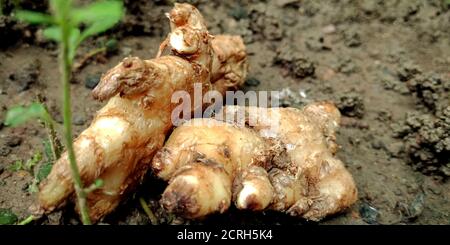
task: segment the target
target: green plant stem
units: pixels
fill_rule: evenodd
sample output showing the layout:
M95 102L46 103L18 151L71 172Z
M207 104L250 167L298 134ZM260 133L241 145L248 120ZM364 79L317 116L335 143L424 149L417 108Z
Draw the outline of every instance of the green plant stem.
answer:
M158 221L156 217L150 209L144 199L142 197L140 198L139 199L140 203L144 211L147 215L149 218L153 226L154 225L158 225Z
M60 158L61 152L61 147L60 142L57 136L56 132L54 128L54 124L52 123L47 123L46 126L47 130L47 134L52 152L54 161L58 160Z
M86 201L86 193L84 190L76 160L76 159L73 147L72 136L71 111L70 80L72 61L69 56L69 40L70 30L66 19L67 13L65 13L62 21L61 22L62 39L60 51L61 63L60 61L62 76L63 90L63 95L64 99L63 106L64 130L66 144L72 175L74 182L74 187L76 192L79 208L81 215L82 223L86 225L91 224L89 213Z
M43 122L43 126L44 126L47 132L47 136L49 141L53 157L53 161L55 161L59 159L61 155L62 147L61 142L60 142L55 129L55 123L51 116L50 116L48 108L44 101L44 100L41 95L37 95L37 99L44 107L46 112L45 115Z
M17 225L26 225L33 221L35 218L33 215L31 215L24 220L18 223Z

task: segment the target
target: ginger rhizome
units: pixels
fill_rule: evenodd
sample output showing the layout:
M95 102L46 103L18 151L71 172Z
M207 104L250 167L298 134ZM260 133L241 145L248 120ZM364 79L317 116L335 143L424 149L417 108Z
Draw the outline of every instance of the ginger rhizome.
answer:
M216 212L224 212L233 202L238 209L257 210L271 209L311 220L319 220L328 215L340 212L355 202L357 198L357 191L352 177L343 164L335 155L338 148L335 142L335 134L340 118L340 113L333 104L326 102L319 102L308 105L301 110L293 108L269 108L225 106L220 119L192 119L174 130L164 146L153 158L152 169L157 176L170 183L162 195L161 204L169 211L188 218L198 218ZM246 123L238 123L239 113L245 114ZM278 127L273 128L270 122L277 119Z
M88 194L87 199L91 219L95 222L116 208L119 204L135 186L139 184L150 166L153 155L162 147L168 131L172 128L171 113L176 104L171 103L171 96L176 91L181 90L193 93L193 83L201 83L203 92L216 89L224 93L227 89L233 89L242 84L245 78L247 66L245 48L241 37L223 35L214 37L208 33L205 22L199 11L189 4L176 4L168 16L172 28L165 44L161 45L161 50L170 45L171 54L148 60L144 60L137 57L129 57L103 75L100 82L93 92L94 99L110 101L98 112L90 126L75 139L74 146L77 162L84 185L88 186L98 179L103 180L103 186ZM66 200L74 197L74 189L66 152L54 165L46 180L41 183L38 200L41 211L49 212L64 204Z

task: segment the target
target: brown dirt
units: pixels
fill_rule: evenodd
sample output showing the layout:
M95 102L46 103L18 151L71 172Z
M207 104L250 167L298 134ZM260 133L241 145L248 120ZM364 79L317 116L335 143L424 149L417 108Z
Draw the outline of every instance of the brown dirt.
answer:
M450 104L450 9L443 1L392 0L388 1L369 0L359 1L276 0L263 2L255 1L188 1L197 5L207 20L212 33L226 33L242 35L248 48L250 67L249 79L244 90L282 90L282 105L298 107L311 101L327 99L335 101L345 117L337 138L341 148L338 154L355 178L359 191L359 201L346 212L326 219L320 224L450 224L450 184L447 180L450 171ZM44 96L53 116L61 123L60 106L61 96L55 45L42 40L39 29L17 23L8 17L0 17L0 35L11 41L0 43L0 122L8 108L17 104L28 104L38 93ZM163 14L171 8L167 1L126 1L128 13L123 23L105 35L88 41L79 50L80 57L106 39L115 38L119 41L118 53L94 59L82 70L75 73L72 86L75 133L79 133L88 126L93 115L103 104L93 100L84 82L95 82L95 78L129 55L152 58L169 27ZM42 151L45 132L36 122L17 128L0 127L0 208L10 209L21 218L27 217L36 194L27 192L33 178L28 171L11 171L10 166L17 160L28 160L37 150ZM277 213L269 212L257 214L231 210L225 214L213 216L201 221L190 222L167 215L158 207L157 200L165 185L149 176L146 182L131 200L103 221L112 224L148 224L149 220L139 205L138 197L145 196L162 223L192 223L227 224L232 222L250 224L300 224L306 222ZM69 208L41 220L37 224L77 224L76 217Z

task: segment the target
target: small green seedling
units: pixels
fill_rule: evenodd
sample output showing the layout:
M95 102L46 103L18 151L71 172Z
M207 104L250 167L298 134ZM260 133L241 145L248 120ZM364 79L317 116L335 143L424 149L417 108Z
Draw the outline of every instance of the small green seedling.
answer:
M0 225L10 225L16 223L18 219L17 217L11 210L7 209L0 209Z
M44 36L49 39L59 43L63 43L67 39L69 61L73 62L78 46L89 37L99 34L109 29L119 22L123 15L123 7L121 1L102 1L96 2L85 7L75 8L72 4L70 0L51 0L50 2L54 15L49 15L38 12L22 10L15 12L18 19L31 24L47 25L43 32Z
M70 87L69 83L76 51L80 44L89 37L96 35L105 31L114 26L122 17L124 12L122 2L118 1L104 1L96 2L86 6L77 8L73 6L71 0L50 0L51 15L44 13L22 10L15 12L18 19L31 24L37 24L45 26L43 33L45 37L58 43L60 51L60 59L61 81L63 85L63 105L64 133L66 146L71 170L83 224L91 224L86 199L87 192L82 183L75 157L72 140L71 108ZM16 117L11 118L11 127L16 120L22 122L27 121L16 113L12 112ZM23 110L24 114L29 113L31 114L25 117L29 119L35 117L34 110Z
M24 165L22 160L17 160L15 161L10 165L8 169L13 172L16 172L24 169Z
M42 161L43 157L41 152L36 152L31 159L27 160L25 164L20 160L15 161L9 168L10 171L14 171L25 170L30 172L35 177L32 184L29 187L29 192L37 192L38 188L37 187L41 180L45 178L51 170L53 163L60 155L62 149L57 138L54 128L55 123L48 112L46 106L42 103L35 102L28 106L16 106L8 110L4 123L7 126L15 127L25 123L30 120L37 119L43 122L48 131L48 139L44 141L44 153L48 161L40 164L37 174L34 174L34 168Z
M48 112L44 104L35 102L27 106L15 106L11 108L7 111L4 123L7 126L14 127L19 126L25 123L30 120L36 119L41 120L46 127L50 129L50 131L54 132L54 125L55 123ZM38 162L42 160L42 155L40 152L36 152L32 159L28 160L24 166L18 164L17 162L13 165L16 170L26 169L31 170ZM53 156L52 158L59 157L60 147L50 142L53 142L49 136L50 139L48 140L49 144L48 146L49 150Z
M42 154L40 152L36 152L31 159L27 160L27 161L24 166L24 169L31 172L33 175L33 170L36 165L42 160Z
M13 172L16 172L22 170L29 171L33 176L33 171L35 166L42 160L42 155L40 152L36 152L33 156L24 163L23 162L22 160L17 160L9 166L9 170Z
M89 187L85 188L85 192L88 193L89 193L98 189L102 187L104 183L102 179L96 179L93 184L92 183Z
M47 177L51 170L54 162L58 159L54 157L54 154L51 148L51 145L50 140L45 140L43 141L44 149L44 154L46 158L47 161L40 165L38 171L35 176L37 184L38 184L44 179Z
M30 120L34 119L38 119L42 120L46 123L53 124L53 120L47 111L44 105L40 103L33 103L28 106L15 106L11 108L7 111L4 123L6 127L7 126L15 127L25 123Z
M34 193L38 191L38 186L40 182L46 178L49 174L52 168L53 164L57 159L54 158L54 155L51 149L50 143L48 139L43 141L44 147L44 153L46 161L41 162L38 166L37 164L37 170L31 170L32 173L34 177L33 182L29 185L28 190L30 193ZM42 156L41 159L42 161Z

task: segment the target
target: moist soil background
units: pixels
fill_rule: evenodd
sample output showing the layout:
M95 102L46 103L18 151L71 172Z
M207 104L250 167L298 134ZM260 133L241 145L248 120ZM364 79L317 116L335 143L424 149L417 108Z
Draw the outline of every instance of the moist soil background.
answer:
M318 0L230 1L201 1L188 1L198 7L205 18L212 34L223 33L241 35L246 43L250 68L244 90L281 90L281 106L300 107L315 100L330 100L335 102L343 115L342 125L337 136L341 148L338 155L355 179L359 192L358 202L346 211L323 220L318 224L450 224L450 184L447 179L450 174L450 5L442 0L417 1L413 0L390 0L332 1ZM149 59L154 57L160 44L169 30L168 21L164 15L173 6L170 1L126 0L125 4L127 13L122 23L105 34L87 41L79 49L77 61L109 40L117 40L117 47L88 59L85 66L75 71L72 83L74 131L76 136L89 125L96 112L104 104L93 100L91 90L98 82L100 75L129 55ZM60 112L62 96L58 70L56 45L43 39L41 28L18 23L10 14L14 6L7 0L0 21L0 123L4 118L7 109L16 104L29 104L39 95L43 96L61 131L62 116ZM36 195L29 188L34 179L31 172L12 168L17 160L27 161L37 152L42 152L46 131L37 122L11 129L0 124L0 209L10 210L22 219L28 216ZM159 196L166 185L149 174L145 182L131 198L101 222L107 224L150 224L149 220L139 203L139 197L145 198L161 224L317 224L274 212L253 213L238 211L232 208L228 212L196 221L188 221L165 213L158 205ZM40 219L34 224L79 224L78 218L70 206ZM47 1L21 1L22 8L46 11ZM82 4L90 1L75 1Z

